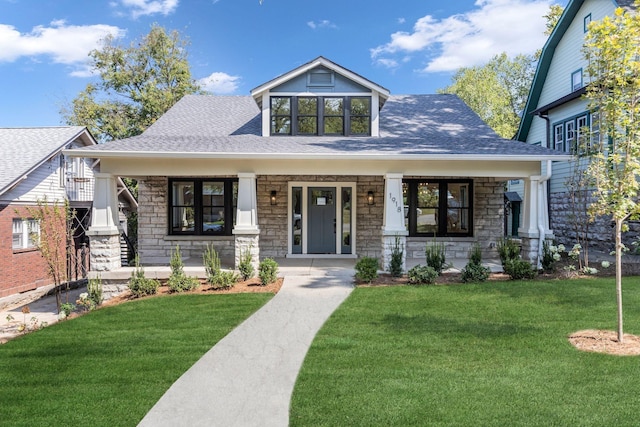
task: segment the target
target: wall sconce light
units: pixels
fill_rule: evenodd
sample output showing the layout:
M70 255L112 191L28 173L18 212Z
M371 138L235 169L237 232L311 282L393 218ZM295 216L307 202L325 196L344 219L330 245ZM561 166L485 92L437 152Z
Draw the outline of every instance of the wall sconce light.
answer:
M374 199L374 195L373 191L368 191L367 196L367 204L370 205L374 205L375 200Z
M275 190L272 190L270 194L270 204L272 205L276 205L276 194L277 194Z

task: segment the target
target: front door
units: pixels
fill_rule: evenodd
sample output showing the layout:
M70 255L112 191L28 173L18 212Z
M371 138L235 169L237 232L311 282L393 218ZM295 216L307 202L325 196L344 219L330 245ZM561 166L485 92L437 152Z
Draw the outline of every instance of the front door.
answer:
M308 187L308 239L307 252L311 254L336 254L336 187Z

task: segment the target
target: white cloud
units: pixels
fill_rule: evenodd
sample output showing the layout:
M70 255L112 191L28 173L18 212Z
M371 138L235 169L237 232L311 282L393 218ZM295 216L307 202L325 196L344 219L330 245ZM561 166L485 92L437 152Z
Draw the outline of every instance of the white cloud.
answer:
M307 25L311 28L315 30L316 29L325 28L336 29L337 25L334 24L328 20L321 20L316 22L312 21L307 22Z
M404 55L410 53L427 63L421 71L430 72L453 71L461 67L466 67L485 63L497 54L505 52L510 56L521 54L530 54L544 45L546 38L543 33L545 29L545 19L543 15L547 13L552 0L476 0L474 9L466 13L454 15L443 19L437 19L430 15L425 15L415 23L412 32L398 32L391 34L391 41L370 50L372 59L377 63L384 66L397 55Z
M174 12L177 8L179 0L119 0L122 6L131 10L131 14L134 19L136 19L141 16L159 14L166 16ZM112 6L117 6L117 3L111 2Z
M87 69L88 53L100 46L100 41L109 35L119 38L124 36L125 30L110 25L93 25L81 26L67 25L65 21L57 20L52 22L49 27L41 26L34 27L30 33L20 33L14 26L0 24L0 62L12 62L22 57L28 57L36 59L40 57L49 57L53 63L71 65L78 68L72 75L80 75Z
M215 72L208 76L198 80L198 82L203 89L215 94L227 94L235 92L237 90L240 77L238 76L234 76L221 72Z
M404 24L406 21L406 19L402 17L397 19L398 24Z

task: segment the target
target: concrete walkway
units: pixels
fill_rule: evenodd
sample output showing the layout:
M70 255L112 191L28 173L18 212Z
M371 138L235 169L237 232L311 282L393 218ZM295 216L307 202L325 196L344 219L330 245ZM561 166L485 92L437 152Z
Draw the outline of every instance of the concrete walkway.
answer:
M289 260L280 265L280 274L285 276L283 287L273 299L219 342L192 367L176 381L139 424L141 426L243 426L288 426L290 399L297 376L307 351L317 332L331 314L346 298L353 288L354 260L317 259L311 260Z

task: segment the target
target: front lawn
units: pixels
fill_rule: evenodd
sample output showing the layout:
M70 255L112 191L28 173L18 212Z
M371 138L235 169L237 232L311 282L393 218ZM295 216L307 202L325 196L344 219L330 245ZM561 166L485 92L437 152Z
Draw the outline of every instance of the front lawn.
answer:
M182 295L144 299L98 310L76 319L59 323L8 342L0 347L0 426L135 426L159 399L175 380L190 367L218 341L271 298L272 294L255 293L227 295ZM216 397L211 396L213 405Z
M615 280L606 278L560 281L494 282L477 285L461 285L418 287L405 286L357 288L319 332L306 358L293 394L290 421L292 426L515 426L519 425L552 426L634 426L639 424L640 394L640 357L603 355L578 351L569 344L567 334L584 329L616 329ZM640 334L640 278L624 278L625 333Z

